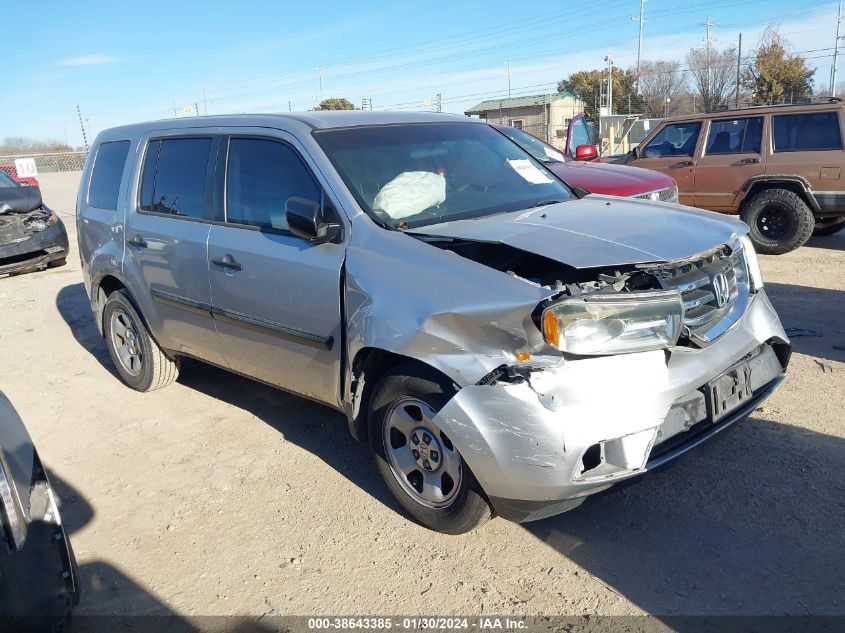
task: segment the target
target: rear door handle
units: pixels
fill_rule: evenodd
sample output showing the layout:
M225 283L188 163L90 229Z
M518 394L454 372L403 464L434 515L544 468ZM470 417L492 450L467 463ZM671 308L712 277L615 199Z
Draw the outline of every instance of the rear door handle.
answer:
M685 161L682 161L676 164L677 167L688 167L695 166L695 161L689 160Z
M136 235L133 239L127 241L127 245L136 248L146 248L148 245L147 241L143 239L140 235Z
M213 264L219 267L227 270L238 271L242 271L242 265L234 259L233 255L226 254L222 259L211 260Z
M758 157L749 157L751 158L746 158L739 161L739 164L742 165L752 164L756 164L760 163L760 158Z

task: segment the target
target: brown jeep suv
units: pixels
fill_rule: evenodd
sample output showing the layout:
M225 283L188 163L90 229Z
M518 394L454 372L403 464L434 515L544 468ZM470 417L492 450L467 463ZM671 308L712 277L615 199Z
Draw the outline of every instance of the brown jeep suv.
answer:
M759 252L773 254L786 253L804 244L812 234L829 235L845 227L845 152L842 147L845 104L835 100L818 103L725 110L664 120L631 152L618 162L656 170L673 177L678 182L680 203L725 213L738 213L750 227L750 236Z

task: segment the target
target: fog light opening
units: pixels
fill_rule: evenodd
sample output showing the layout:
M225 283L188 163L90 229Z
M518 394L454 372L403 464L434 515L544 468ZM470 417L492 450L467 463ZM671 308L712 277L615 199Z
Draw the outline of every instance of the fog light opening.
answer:
M585 451L582 457L582 468L581 472L582 474L594 469L601 465L602 461L602 449L601 444L594 444Z

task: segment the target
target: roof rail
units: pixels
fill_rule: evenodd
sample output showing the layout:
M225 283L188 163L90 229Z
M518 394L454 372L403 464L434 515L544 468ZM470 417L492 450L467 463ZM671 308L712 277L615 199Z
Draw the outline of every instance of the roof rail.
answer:
M775 108L801 106L806 106L810 105L819 106L842 103L843 99L836 97L822 97L790 103L770 104L759 104L737 107L729 107L725 105L706 110L705 113L717 113L769 108Z

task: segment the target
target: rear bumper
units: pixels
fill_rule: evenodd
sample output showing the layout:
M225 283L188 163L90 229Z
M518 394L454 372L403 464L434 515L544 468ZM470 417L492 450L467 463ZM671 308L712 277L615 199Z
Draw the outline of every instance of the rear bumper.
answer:
M0 274L16 272L36 268L45 268L53 261L66 258L68 254L68 238L66 230L60 218L57 223L33 235L25 240L8 244L0 244Z
M675 349L668 359L663 351L566 361L554 367L532 371L528 380L464 387L437 415L435 421L452 440L500 515L514 521L535 520L574 508L589 496L668 462L748 415L779 384L788 363L789 345L782 326L763 291L753 297L743 317L727 332L705 349ZM733 409L713 423L708 383L736 367L748 368L748 393Z

